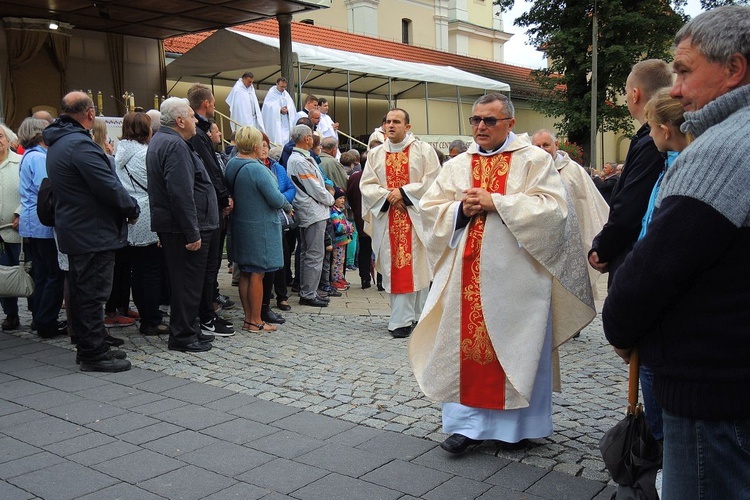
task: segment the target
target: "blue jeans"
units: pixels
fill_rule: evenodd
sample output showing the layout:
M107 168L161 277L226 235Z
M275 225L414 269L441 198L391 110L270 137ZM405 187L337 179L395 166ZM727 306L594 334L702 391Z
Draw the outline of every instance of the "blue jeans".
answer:
M639 369L639 376L644 404L646 421L655 440L660 441L664 440L662 409L656 400L653 391L654 372L646 366L641 365Z
M19 264L19 259L21 248L21 243L3 243L3 247L0 251L0 265L11 266L15 266ZM6 316L18 316L18 297L5 297L0 299L3 311Z
M662 500L706 500L747 499L750 489L750 420L697 420L678 416L663 410L664 429L663 490Z

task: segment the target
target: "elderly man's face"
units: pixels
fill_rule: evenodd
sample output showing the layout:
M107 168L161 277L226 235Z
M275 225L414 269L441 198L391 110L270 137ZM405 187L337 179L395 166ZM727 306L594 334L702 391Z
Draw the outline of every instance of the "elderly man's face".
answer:
M554 158L556 158L558 148L557 146L557 142L552 140L551 136L545 132L541 132L534 135L532 139L532 144L541 148L547 152Z
M515 123L514 119L510 117L501 101L493 101L489 103L477 104L473 110L473 115L482 118L493 118L497 120L495 124L490 127L483 120L477 125L472 125L472 130L474 141L486 151L491 151L501 146L506 140Z
M616 172L616 167L614 164L610 163L605 163L604 167L603 168L603 172L605 176L609 176Z
M320 120L320 111L316 109L312 109L314 110L310 110L308 116L314 125L318 124Z
M733 88L728 83L729 69L725 63L711 62L696 48L692 45L690 38L681 41L677 47L673 64L673 69L676 74L676 79L670 91L670 95L679 100L686 111L696 111Z

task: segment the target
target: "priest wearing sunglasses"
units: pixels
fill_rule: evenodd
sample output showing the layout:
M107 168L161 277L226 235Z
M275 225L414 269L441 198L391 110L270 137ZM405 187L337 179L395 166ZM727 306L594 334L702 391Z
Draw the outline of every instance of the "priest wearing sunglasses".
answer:
M595 318L595 312L577 220L551 156L531 144L527 134L514 135L514 106L503 94L490 93L476 100L470 120L474 139L468 150L446 163L419 203L430 261L434 266L434 280L420 322L411 336L409 356L416 377L426 396L443 403L443 431L450 436L440 446L450 453L461 453L490 439L507 448L525 447L529 439L546 437L552 433L552 390L558 378L555 349Z

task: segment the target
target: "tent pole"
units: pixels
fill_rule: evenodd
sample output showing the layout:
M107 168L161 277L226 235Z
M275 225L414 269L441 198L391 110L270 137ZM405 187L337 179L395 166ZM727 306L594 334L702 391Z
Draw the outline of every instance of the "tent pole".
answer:
M351 103L350 72L351 71L347 70L347 90L348 112L349 132L349 136L353 134L352 127L352 122ZM351 137L350 137L348 143L350 149L352 149Z
M276 16L279 29L279 41L280 63L280 68L282 75L288 79L288 87L294 90L293 59L291 26L292 18L291 14L279 14Z
M458 129L459 135L463 135L463 131L462 130L463 126L462 121L462 112L461 114L462 108L462 104L460 91L460 87L456 85L457 98L457 102L458 108L457 106L458 122Z
M390 76L388 79L388 107L389 109L393 107L392 100L392 92L391 83L392 81Z
M429 136L430 132L429 108L429 101L428 82L426 81L424 82L425 86L425 102L426 124L426 132Z
M301 70L301 66L299 61L297 61L298 81L298 86L297 105L297 109L301 109L302 97L302 85Z

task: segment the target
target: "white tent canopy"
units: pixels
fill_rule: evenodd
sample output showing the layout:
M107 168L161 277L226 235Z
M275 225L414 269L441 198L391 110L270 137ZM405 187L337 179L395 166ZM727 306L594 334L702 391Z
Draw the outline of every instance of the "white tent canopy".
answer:
M374 94L392 99L447 97L455 99L457 95L480 95L487 91L510 91L509 85L448 66L438 66L421 63L407 62L348 51L315 46L292 41L293 58L298 72L297 79L303 88L364 95ZM256 83L273 85L279 73L279 39L229 28L220 29L167 66L167 78L175 80L190 76L201 76L235 81L248 67L253 69Z

